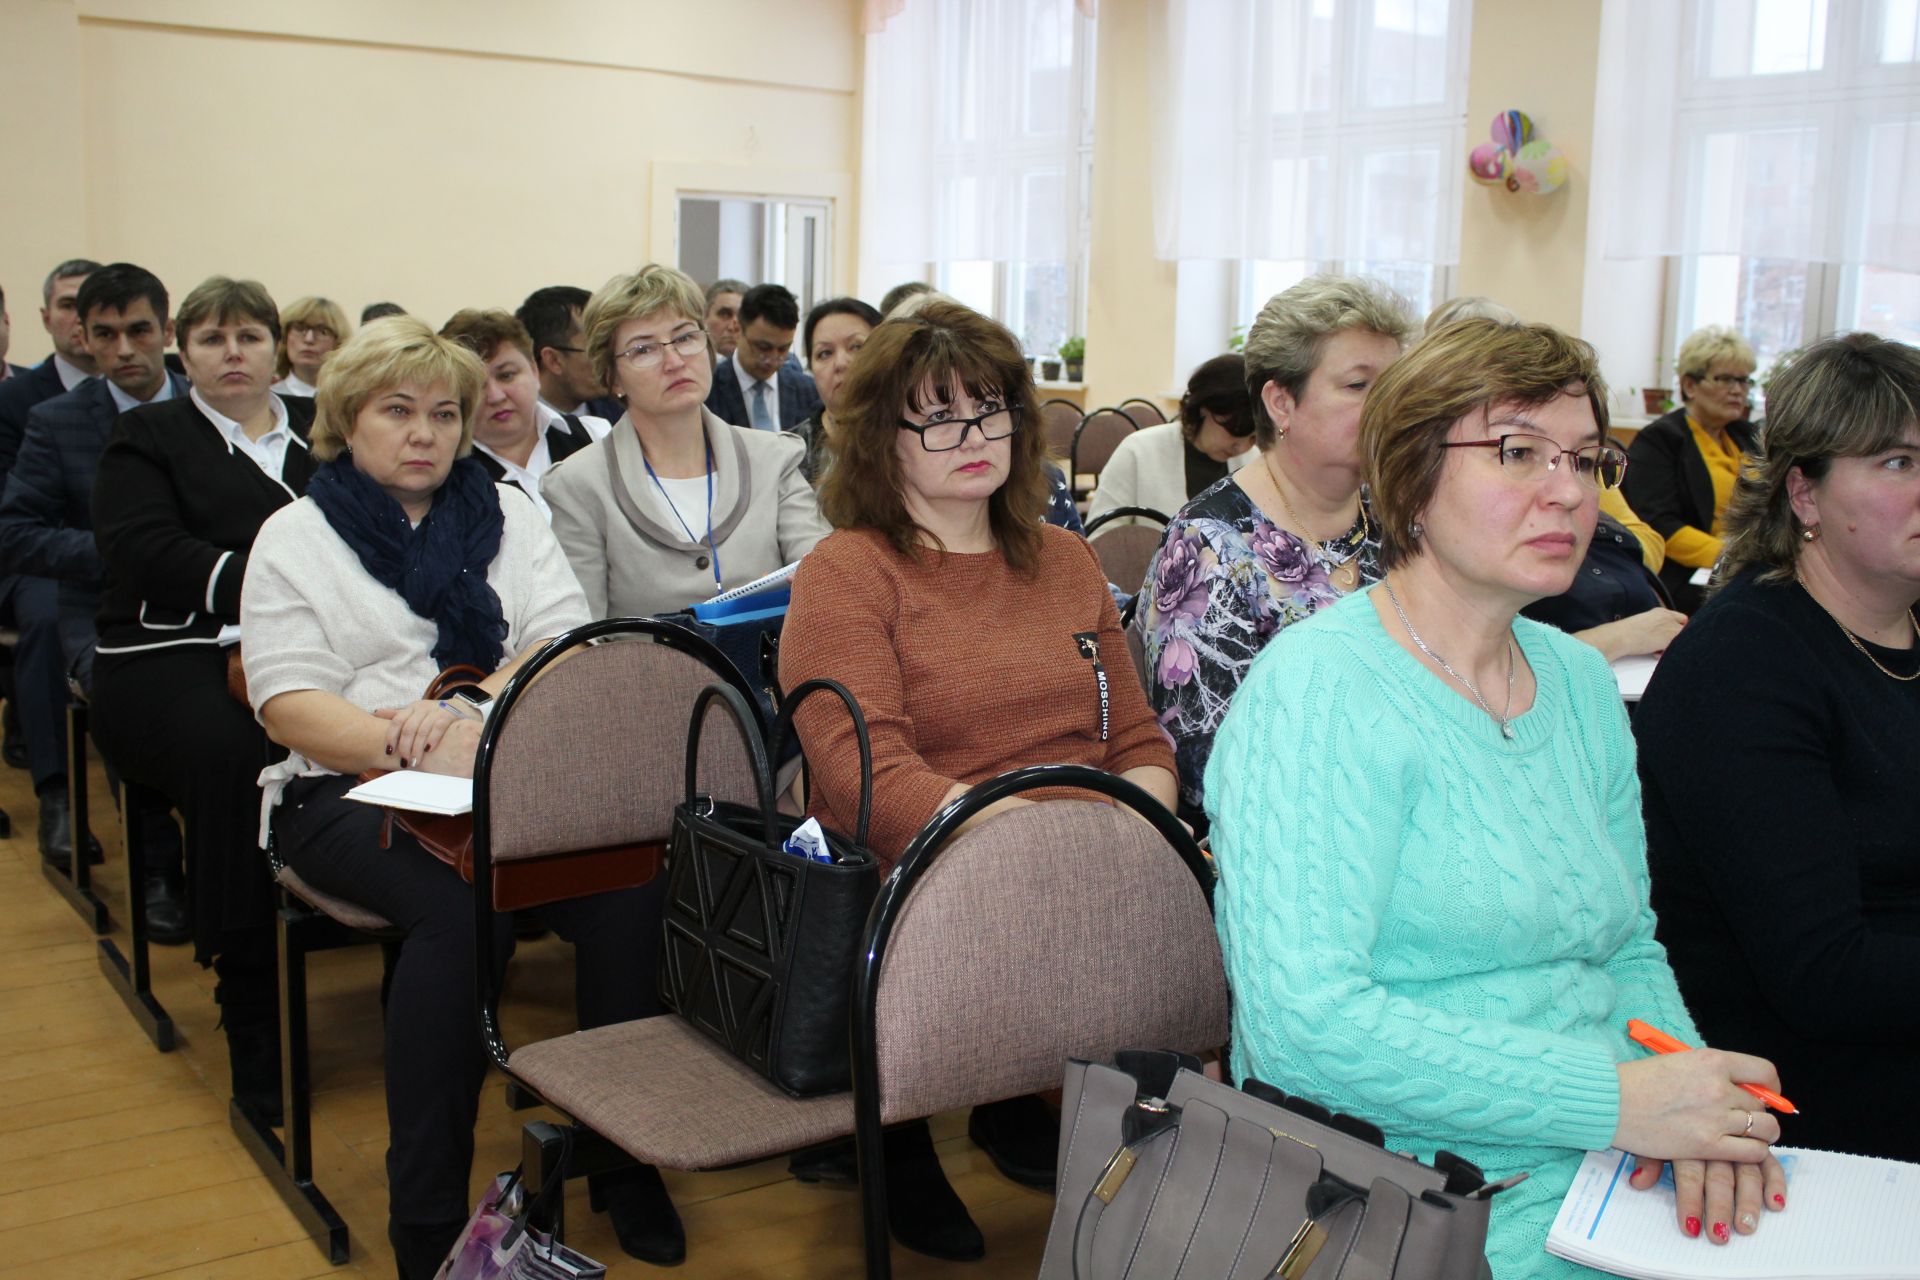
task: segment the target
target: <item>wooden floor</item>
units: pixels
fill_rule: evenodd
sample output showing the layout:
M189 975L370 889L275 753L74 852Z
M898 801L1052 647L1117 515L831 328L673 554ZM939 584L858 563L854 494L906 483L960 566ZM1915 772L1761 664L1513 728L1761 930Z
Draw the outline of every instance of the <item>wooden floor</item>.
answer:
M158 1054L98 972L94 935L43 878L34 838L36 810L26 773L0 766L0 804L13 818L14 838L0 842L0 1277L56 1275L95 1278L393 1276L385 1235L386 1203L377 951L365 947L324 954L311 961L316 1180L350 1225L353 1255L344 1267L330 1267L229 1128L227 1064L209 973L195 966L185 948L154 949L154 989L180 1029L180 1048ZM688 1260L675 1276L807 1280L860 1274L858 1200L850 1192L795 1183L780 1160L715 1174L667 1174L689 1236ZM1037 1271L1052 1200L1002 1179L964 1136L964 1117L951 1114L934 1121L944 1167L988 1239L988 1258L975 1264L937 1263L895 1248L896 1275L903 1277L1029 1277ZM550 939L524 947L514 962L506 1016L509 1041L564 1032L571 1021L570 949ZM517 1161L520 1125L543 1112L508 1112L498 1075L489 1078L477 1129L474 1191ZM665 1274L623 1255L604 1216L589 1212L583 1184L573 1184L567 1209L570 1242L623 1276ZM96 876L123 945L124 880L112 839L112 809L95 765L94 822L110 852Z

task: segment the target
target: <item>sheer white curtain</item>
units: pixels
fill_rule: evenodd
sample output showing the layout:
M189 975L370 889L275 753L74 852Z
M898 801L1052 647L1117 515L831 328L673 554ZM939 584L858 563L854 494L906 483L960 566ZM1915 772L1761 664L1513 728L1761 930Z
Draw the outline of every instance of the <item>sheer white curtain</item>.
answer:
M1091 60L1091 0L878 0L866 9L861 230L862 288L871 293L934 262L1076 263L1084 243L1080 171L1087 102L1085 64Z
M1151 0L1154 46L1165 52L1165 70L1149 84L1156 129L1152 151L1155 236L1157 255L1166 260L1247 259L1447 265L1457 263L1465 141L1466 68L1471 0Z
M1873 266L1914 273L1920 265L1920 0L1608 0L1603 17L1599 120L1605 138L1596 158L1608 201L1606 256L1616 258L1705 255Z

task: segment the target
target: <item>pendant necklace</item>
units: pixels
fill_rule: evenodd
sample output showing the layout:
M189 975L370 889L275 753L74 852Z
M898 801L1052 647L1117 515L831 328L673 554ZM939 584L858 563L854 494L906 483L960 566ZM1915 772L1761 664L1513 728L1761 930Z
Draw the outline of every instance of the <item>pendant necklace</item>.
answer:
M1511 713L1516 673L1513 638L1510 628L1507 637L1507 696L1503 713L1495 714L1475 685L1452 668L1447 661L1428 646L1414 628L1389 582L1382 580L1381 584L1408 634L1417 648L1447 674L1465 687L1486 714L1498 721L1502 736L1509 741L1516 737L1511 724Z
M1359 504L1360 536L1349 559L1335 567L1324 543L1314 538L1292 506L1279 479L1270 455L1263 452L1262 461L1284 509L1297 527L1299 536L1306 541L1319 560L1328 565L1330 582L1341 592L1350 592L1358 585L1360 573L1360 554L1370 529L1364 501Z

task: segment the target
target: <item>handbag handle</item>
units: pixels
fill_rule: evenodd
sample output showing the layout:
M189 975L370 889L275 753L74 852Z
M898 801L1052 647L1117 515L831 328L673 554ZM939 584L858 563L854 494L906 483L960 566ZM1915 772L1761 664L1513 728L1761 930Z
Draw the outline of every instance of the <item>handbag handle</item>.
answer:
M478 684L488 678L491 673L482 671L476 666L465 664L455 664L438 673L430 683L421 699L429 702L444 697L447 691L456 687L469 684Z
M706 686L695 698L689 721L685 768L685 800L690 809L696 801L700 742L708 704L717 699L725 703L739 727L742 740L747 751L757 793L767 848L776 848L772 774L756 711L748 703L745 696L731 684L715 683Z
M571 1127L562 1127L560 1131L562 1139L560 1156L552 1165L543 1184L515 1217L510 1228L502 1238L499 1247L501 1253L505 1254L533 1222L549 1220L546 1211L555 1199L564 1193L564 1185L574 1146L574 1137ZM516 1169L512 1179L519 1179L521 1170Z
M793 720L795 711L806 698L817 692L829 691L839 698L851 718L857 739L860 763L860 788L854 844L864 849L867 845L872 796L872 759L868 727L856 699L842 684L830 678L814 678L804 682L788 693L780 706L773 730L771 758L781 760L786 739L794 730Z

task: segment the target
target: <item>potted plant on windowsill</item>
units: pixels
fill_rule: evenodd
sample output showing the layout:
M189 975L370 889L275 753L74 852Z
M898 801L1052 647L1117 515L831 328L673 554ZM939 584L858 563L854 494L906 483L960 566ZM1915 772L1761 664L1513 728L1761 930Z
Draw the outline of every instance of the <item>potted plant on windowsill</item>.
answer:
M1058 353L1065 365L1066 376L1069 381L1078 382L1082 380L1084 366L1085 340L1083 336L1073 336L1064 341L1058 349Z
M1669 412L1675 407L1672 388L1655 386L1641 388L1644 412L1650 417L1657 417ZM1664 357L1656 357L1656 381L1664 378L1665 361Z

